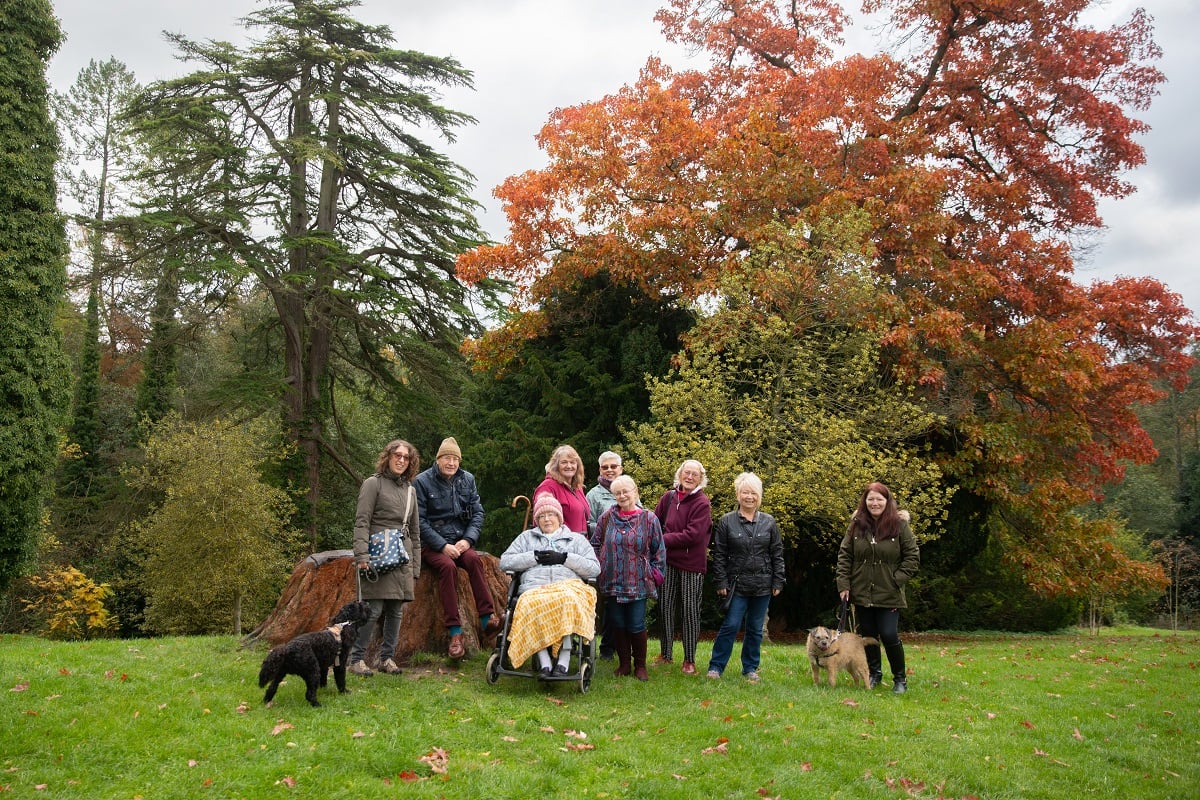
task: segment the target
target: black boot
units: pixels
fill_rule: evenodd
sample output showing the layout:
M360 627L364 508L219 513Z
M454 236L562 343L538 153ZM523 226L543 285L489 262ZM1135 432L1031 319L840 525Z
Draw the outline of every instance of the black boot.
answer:
M905 693L907 689L907 680L904 650L902 643L898 642L884 646L893 677L893 692L898 694Z
M868 688L873 689L882 682L881 655L881 650L879 644L866 644L864 648L869 671L869 683Z

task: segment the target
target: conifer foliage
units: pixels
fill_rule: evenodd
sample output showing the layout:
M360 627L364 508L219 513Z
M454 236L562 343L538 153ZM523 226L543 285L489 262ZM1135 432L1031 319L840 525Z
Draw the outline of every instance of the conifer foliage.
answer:
M470 176L420 137L433 136L452 142L456 128L474 120L437 103L441 87L470 86L471 74L455 60L395 48L391 30L362 23L347 13L358 4L349 0L291 0L268 5L243 19L252 41L245 47L169 34L182 59L199 65L198 72L150 86L132 110L138 125L156 147L157 157L142 178L169 189L147 203L178 226L178 241L217 248L230 259L222 269L243 270L272 302L283 347L283 374L278 377L285 431L301 453L310 538L316 542L315 518L321 490L320 458L332 450L324 431L331 415L332 381L381 383L407 401L437 395L462 336L479 330L473 300L490 298L489 287L474 295L453 277L455 255L482 239L474 216Z
M63 222L57 211L54 166L59 144L49 112L49 97L45 74L47 63L61 42L61 33L47 0L10 0L0 5L0 177L0 336L0 590L9 585L34 550L50 473L57 455L57 426L69 400L69 375L53 319L64 292L66 243Z

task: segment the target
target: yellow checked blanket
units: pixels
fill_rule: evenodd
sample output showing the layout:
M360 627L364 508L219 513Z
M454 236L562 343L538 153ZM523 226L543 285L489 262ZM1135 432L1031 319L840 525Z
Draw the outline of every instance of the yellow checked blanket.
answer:
M569 634L577 634L587 642L595 636L595 616L596 594L594 588L579 580L563 580L530 589L520 594L513 614L507 651L509 663L517 669L534 653L549 646L556 656L562 639Z

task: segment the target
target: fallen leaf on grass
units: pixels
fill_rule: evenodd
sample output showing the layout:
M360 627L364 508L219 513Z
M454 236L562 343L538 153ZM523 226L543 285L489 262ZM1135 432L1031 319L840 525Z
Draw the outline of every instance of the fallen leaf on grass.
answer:
M516 737L506 735L500 738L504 741L512 743L515 743L519 741Z
M189 759L187 763L188 768L193 768L197 766L198 766L198 762L194 759Z
M672 778L676 780L680 780L680 781L689 779L685 776L677 774L672 774Z
M549 702L559 706L564 706L566 702L554 696L547 696L545 699Z
M292 729L294 726L281 720L276 725L271 731L271 735L276 736L288 729Z
M1083 736L1078 728L1075 728L1073 732L1073 736L1076 740L1083 741L1085 737Z
M244 714L248 712L249 708L249 704L243 700L236 708L236 712L240 714ZM161 711L161 705L159 709Z
M367 735L361 731L356 731L351 734L352 738L363 738Z
M581 751L594 750L596 745L589 743L569 743L559 749L565 751Z
M13 686L10 690L10 692L22 692L28 690L30 684L26 681L24 682L20 682Z
M543 726L539 729L541 732L552 733L556 733L556 728L549 726Z
M69 676L72 674L70 670L66 668L60 668L59 671L60 674L65 676Z
M425 779L424 778L411 770L407 770L400 772L396 777L403 782L417 782Z
M289 788L295 788L296 784L296 780L290 776L286 776L275 782L275 785L283 785Z
M587 739L587 733L582 731L569 730L565 730L563 734L570 738Z
M1020 724L1028 729L1034 729L1035 727L1032 723L1026 720L1022 720Z
M718 742L715 746L703 749L701 754L716 754L727 755L727 749L728 739L725 737L721 737L716 741Z
M856 701L851 698L846 698L841 701L842 704L853 708L857 708L860 704Z
M448 768L448 754L441 748L435 747L427 754L419 759L419 761L426 763L434 773L443 774L447 774Z

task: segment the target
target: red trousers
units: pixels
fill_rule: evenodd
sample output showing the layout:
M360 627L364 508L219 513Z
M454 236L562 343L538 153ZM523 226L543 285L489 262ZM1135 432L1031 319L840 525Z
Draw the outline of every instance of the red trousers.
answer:
M460 555L458 559L453 559L438 551L422 548L422 568L433 568L437 575L439 596L444 610L446 627L461 626L458 610L456 585L457 579L457 569L465 569L469 578L478 614L482 616L492 614L494 610L490 590L487 583L482 563L476 551L472 548Z

